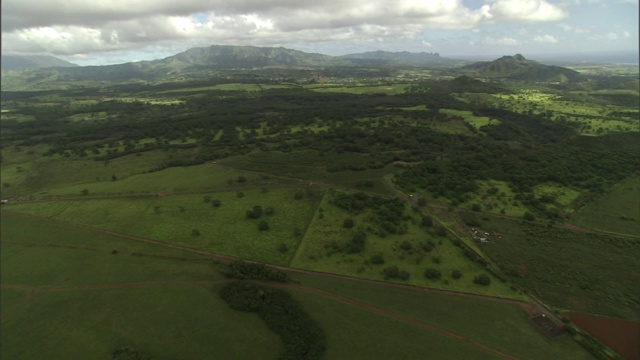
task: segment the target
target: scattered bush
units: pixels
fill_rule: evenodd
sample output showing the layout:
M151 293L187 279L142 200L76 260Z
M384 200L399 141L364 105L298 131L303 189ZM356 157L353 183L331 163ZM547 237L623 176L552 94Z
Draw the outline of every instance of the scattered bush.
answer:
M475 276L473 282L476 284L486 286L490 285L491 281L491 278L486 274L481 274L477 276Z
M222 272L227 278L265 280L285 283L289 280L287 274L280 270L272 268L260 263L246 262L241 260L237 260L230 263Z
M380 265L385 263L384 256L383 258L382 254L375 254L377 255L373 255L370 259L370 262L373 264Z
M410 276L408 272L401 270L396 266L392 266L385 268L382 272L386 279L395 279L408 280Z
M424 275L427 279L434 280L439 280L441 277L441 272L438 270L434 268L427 268L424 274Z
M263 231L267 231L271 228L265 220L263 220L259 222L258 226L258 230Z
M451 276L453 279L457 279L456 280L461 278L462 276L462 274L460 270L453 270Z

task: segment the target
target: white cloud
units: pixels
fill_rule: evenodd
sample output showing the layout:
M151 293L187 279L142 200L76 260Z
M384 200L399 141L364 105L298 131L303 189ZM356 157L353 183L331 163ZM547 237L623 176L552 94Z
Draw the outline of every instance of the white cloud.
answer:
M555 5L551 4L544 0L493 0L491 6L491 12L495 20L517 21L532 22L561 20L569 15L566 11Z
M559 41L553 36L548 34L544 34L546 35L536 36L533 39L534 42L543 43L556 43Z
M566 23L562 23L558 25L561 28L566 32L571 32L579 34L582 33L586 33L591 32L587 29L585 29L578 26L572 25Z
M234 44L273 45L307 42L364 41L396 38L413 39L428 29L477 29L478 25L505 22L521 22L525 23L560 20L567 15L565 11L545 0L494 0L475 8L468 7L460 0L343 0L339 2L332 0L301 1L297 0L105 0L2 0L2 50L12 52L46 52L56 55L128 49L151 45L164 45L176 40L185 46L219 43Z
M488 45L501 45L514 46L519 44L517 40L512 38L507 37L501 38L496 38L488 37L484 39L484 43Z

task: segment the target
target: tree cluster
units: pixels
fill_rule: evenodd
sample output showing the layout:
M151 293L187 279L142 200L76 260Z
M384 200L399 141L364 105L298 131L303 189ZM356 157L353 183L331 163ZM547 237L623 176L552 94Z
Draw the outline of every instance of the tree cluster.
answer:
M288 293L280 289L268 288L244 281L235 281L224 286L220 292L221 298L235 310L250 312L257 312L261 319L265 321L267 327L279 335L284 344L284 350L279 358L283 360L314 360L323 358L326 347L326 336L320 327L300 306Z

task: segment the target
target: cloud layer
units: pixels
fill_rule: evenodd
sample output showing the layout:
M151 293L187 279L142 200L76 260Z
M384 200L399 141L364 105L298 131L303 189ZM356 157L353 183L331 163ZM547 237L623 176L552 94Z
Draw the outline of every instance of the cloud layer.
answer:
M180 0L99 0L95 1L77 0L2 0L2 51L26 53L50 53L56 55L68 55L138 48L149 45L167 46L177 42L188 47L212 43L274 45L297 43L350 41L373 42L391 38L412 39L430 29L471 29L486 24L517 23L532 23L565 19L568 15L566 10L545 0L488 0L473 9L459 0L341 0L316 0L312 1L294 0ZM549 42L551 38L542 36L541 40Z

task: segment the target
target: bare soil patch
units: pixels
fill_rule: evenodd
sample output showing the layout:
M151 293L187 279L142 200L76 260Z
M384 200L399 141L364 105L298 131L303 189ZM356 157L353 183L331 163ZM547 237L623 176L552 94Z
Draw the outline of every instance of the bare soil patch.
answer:
M573 312L569 314L570 320L577 325L611 348L627 360L640 360L640 323L626 320L603 317L582 313Z

